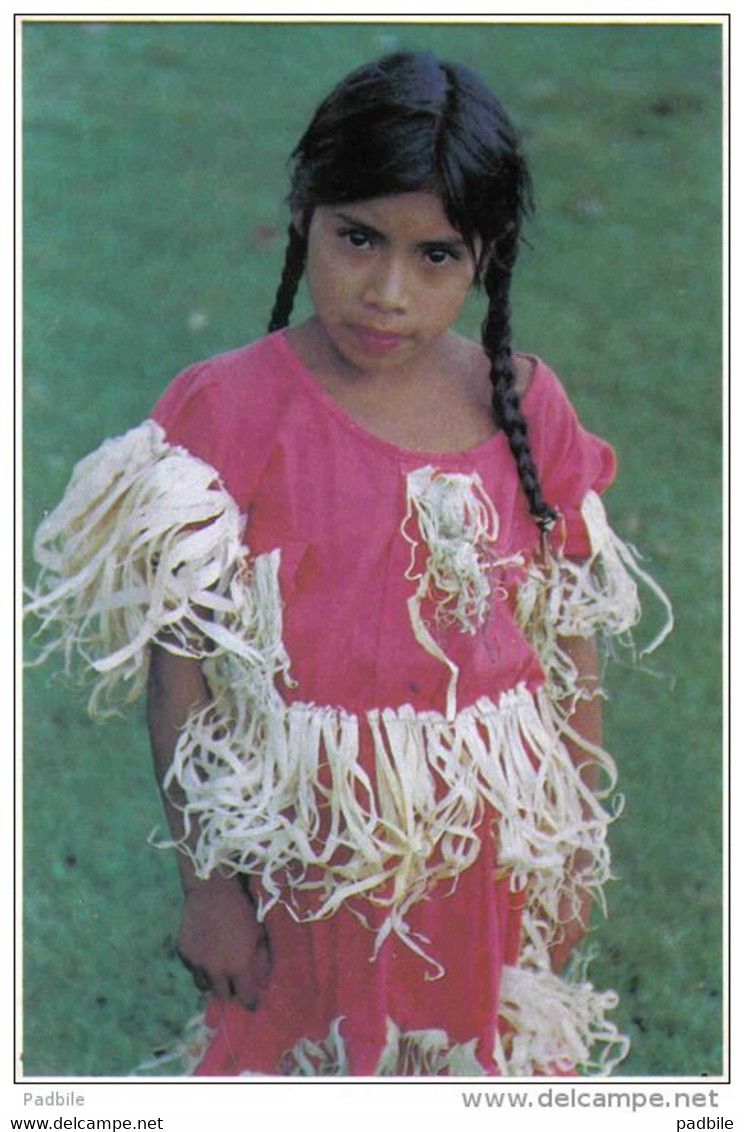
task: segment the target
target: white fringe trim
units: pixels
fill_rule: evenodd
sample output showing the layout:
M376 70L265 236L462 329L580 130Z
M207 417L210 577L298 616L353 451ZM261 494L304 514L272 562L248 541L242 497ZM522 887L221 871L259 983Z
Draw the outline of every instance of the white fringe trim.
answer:
M641 618L641 607L637 582L645 585L660 602L664 616L663 626L650 643L640 650L640 656L645 656L657 648L674 627L670 600L649 574L640 567L637 553L614 533L608 522L602 500L591 490L585 497L581 511L590 543L590 555L582 562L566 558L562 553L549 551L543 561L535 561L528 567L526 579L519 589L515 619L540 656L551 695L556 699L577 695L575 666L560 645L560 638L580 637L588 639L597 635L629 638L630 632Z
M617 1006L618 998L614 991L598 992L589 982L571 983L548 971L506 965L502 975L500 1016L507 1025L507 1032L497 1037L494 1058L502 1075L515 1077L548 1076L580 1070L589 1075L609 1075L628 1054L631 1042L604 1015ZM598 1056L594 1051L597 1046L600 1050Z
M631 1043L605 1015L617 1006L617 996L613 991L599 992L588 982L571 983L550 972L507 966L503 968L499 1017L503 1030L497 1034L492 1055L500 1077L553 1077L577 1072L590 1076L608 1076L627 1057ZM403 1030L390 1018L386 1019L386 1039L373 1072L376 1077L446 1076L468 1078L489 1075L477 1056L478 1039L453 1043L445 1029ZM343 1017L333 1018L327 1036L321 1039L302 1038L280 1057L276 1074L289 1077L351 1076L350 1063L342 1031ZM144 1074L175 1064L182 1075L192 1075L204 1057L214 1034L201 1015L191 1019L181 1040L137 1066L133 1075ZM245 1067L239 1076L255 1076L259 1071Z
M409 908L440 882L453 883L495 834L494 856L517 889L529 884L533 918L546 938L558 920L561 894L587 888L599 897L610 870L605 831L611 816L584 783L563 742L577 739L543 691L533 697L524 686L505 692L496 703L486 697L449 719L437 712L416 713L410 706L372 711L361 717L330 707L285 703L274 686L277 673L288 680L278 579L279 551L248 560L239 511L210 466L168 443L160 426L149 421L79 462L62 502L39 528L35 549L43 571L27 611L36 614L52 639L42 656L61 651L69 671L76 649L99 675L90 698L91 711L105 712L122 686L132 700L146 680L148 641L158 640L171 650L204 659L215 700L191 718L179 741L166 783L184 788L186 836L196 826L195 866L202 877L221 867L259 876L266 894L261 914L281 899L300 920L327 917L359 896L388 911L376 934L374 955L391 932L424 957L427 941L414 936L405 921ZM429 561L419 580L420 598L436 589L445 615L472 632L487 614L492 559L486 546L495 540L499 521L476 476L443 476L426 467L409 477L409 521L416 514ZM586 761L599 765L611 790L615 780L614 763L604 751L586 747ZM498 818L498 830L481 830L487 804ZM360 758L363 745L373 753L374 771L368 778ZM579 850L589 863L577 874L570 866Z
M134 1076L145 1074L161 1069L167 1065L176 1065L177 1075L192 1076L204 1057L214 1036L214 1031L206 1024L205 1015L201 1013L192 1017L185 1026L183 1034L172 1046L158 1051L151 1057L138 1064L129 1075Z
M280 1058L280 1073L286 1076L349 1076L349 1065L345 1045L340 1029L343 1018L337 1018L332 1021L327 1038L316 1041L306 1038L301 1039Z
M485 622L493 595L490 573L497 566L523 564L521 555L497 560L489 548L498 539L499 517L477 474L446 474L426 465L411 472L407 475L407 512L401 530L411 547L411 559L405 577L418 583L416 592L407 602L414 636L424 648L449 668L451 675L448 689L446 716L451 721L456 714L456 692L459 670L436 641L422 615L421 606L427 598L435 603L434 619L436 627L445 628L453 624L463 632L474 634ZM408 532L414 517L428 551L425 567L417 565L418 537Z
M531 899L546 920L557 922L559 901L565 892L587 889L598 895L609 876L609 853L604 839L611 816L584 782L561 738L561 719L546 696L521 686L503 694L497 704L485 697L450 721L437 712L417 713L410 707L369 712L365 717L299 703L286 705L275 692L268 701L227 694L193 717L179 740L165 788L176 783L184 790L186 837L193 823L199 838L190 853L199 876L221 867L258 876L267 895L259 910L262 916L279 900L300 920L325 918L359 895L390 913L377 932L375 954L390 931L423 956L425 942L412 935L404 919L409 908L438 882L454 880L482 852L480 828L486 802L498 817L494 855L517 889L529 884ZM368 778L360 760L361 733L368 728L374 746L374 773ZM586 753L614 786L615 768L609 755L594 747ZM578 872L568 867L579 850L587 863Z
M535 958L534 969L505 976L505 1014L515 1033L498 1048L508 1072L548 1072L559 1063L585 1064L596 1035L609 1047L626 1042L600 1020L614 999L581 985L570 990L546 968L547 949L559 926L561 897L587 889L599 897L610 868L605 833L612 816L599 801L615 786L614 762L606 752L585 744L586 760L603 770L608 790L597 796L585 786L564 742L580 742L557 703L576 677L559 637L628 632L640 615L635 577L652 588L667 612L667 623L645 652L658 645L672 626L668 600L608 527L600 499L590 492L582 509L593 549L582 565L560 557L530 567L518 598L518 622L536 646L549 678L547 688L533 696L522 686L456 713L457 670L440 649L420 614L423 601L433 602L435 622L473 633L484 623L492 596L491 568L522 559L495 560L490 549L498 534L498 518L477 476L444 476L427 467L409 476L408 511L403 531L413 550L407 576L418 585L409 607L413 630L421 644L450 667L451 676L446 715L403 707L353 715L334 708L282 701L274 684L279 673L288 681L289 659L283 646L278 551L249 560L242 541L243 519L213 468L167 442L159 425L147 422L78 463L63 501L38 529L34 553L43 569L26 611L38 617L47 643L38 661L59 652L69 673L80 659L98 674L89 701L91 713L106 714L119 696L132 701L145 686L149 641L204 660L216 699L192 718L180 738L168 780L186 791L185 823L197 822L199 836L193 859L202 876L221 866L259 876L266 894L261 915L280 899L299 920L331 916L339 907L360 897L387 910L372 958L391 931L443 973L405 922L408 909L440 882L453 883L495 836L494 857L515 888L528 887L527 940ZM443 1065L444 1036L429 1030L427 1040L413 1042L406 1064ZM415 517L429 555L425 566L417 564L418 539L405 531ZM359 762L364 731L373 753L375 771L369 779ZM499 821L482 836L487 804ZM605 1053L594 1065L602 1072L619 1058ZM577 874L571 866L577 854L588 862ZM406 1038L389 1030L389 1050ZM303 1057L326 1055L306 1048Z
M244 522L233 499L221 486L215 470L182 449L168 445L161 427L151 420L108 442L78 463L61 503L38 527L33 550L42 569L25 611L41 620L36 636L48 639L35 664L61 652L67 675L91 669L98 674L88 704L92 715L106 715L115 710L117 698L131 702L141 694L147 679L148 643L157 640L174 653L212 659L225 658L268 681L289 666L281 641L280 605L265 602L268 595L273 601L278 555L248 564L242 537Z
M375 1076L409 1077L414 1076L485 1076L485 1070L476 1057L477 1038L461 1044L452 1042L444 1029L423 1029L411 1031L403 1031L388 1017L386 1027L386 1042L375 1069Z

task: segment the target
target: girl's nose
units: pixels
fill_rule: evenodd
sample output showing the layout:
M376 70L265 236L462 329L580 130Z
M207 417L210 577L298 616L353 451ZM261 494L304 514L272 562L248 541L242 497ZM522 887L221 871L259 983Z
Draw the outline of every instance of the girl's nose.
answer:
M379 310L387 313L402 312L406 309L407 301L407 293L406 274L403 265L394 259L386 257L374 265L368 277L364 297L365 301Z

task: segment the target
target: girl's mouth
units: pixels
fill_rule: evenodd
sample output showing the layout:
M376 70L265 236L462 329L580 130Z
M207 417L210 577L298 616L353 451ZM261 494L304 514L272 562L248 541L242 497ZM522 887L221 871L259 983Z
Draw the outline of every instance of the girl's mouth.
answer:
M392 352L408 340L406 335L396 334L389 331L383 331L363 326L353 325L350 329L355 339L364 352L372 354L381 355Z

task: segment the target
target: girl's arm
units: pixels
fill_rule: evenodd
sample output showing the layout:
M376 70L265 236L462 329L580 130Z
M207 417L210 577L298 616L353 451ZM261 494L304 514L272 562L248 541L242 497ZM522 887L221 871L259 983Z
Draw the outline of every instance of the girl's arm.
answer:
M270 953L266 929L257 921L254 903L240 878L214 874L205 881L197 877L190 859L186 854L178 853L178 862L185 898L177 945L178 954L192 974L199 989L210 990L220 998L234 997L249 1010L256 1010L260 989L266 984L270 969ZM171 764L178 735L191 712L206 705L210 699L209 690L199 660L175 655L154 644L151 649L147 710L149 731L156 773L160 788ZM163 793L166 815L174 840L182 842L184 833L183 818L178 806L184 800L171 790L171 798Z
M560 646L569 656L576 667L578 687L586 690L591 698L579 699L570 718L571 727L584 739L596 746L602 746L602 698L596 694L599 688L599 670L596 640L577 637L561 638ZM563 909L568 918L563 924L556 940L550 948L551 964L554 971L559 972L565 964L574 946L585 936L591 909L591 895L584 889L580 895L580 906L578 914L573 914L567 898ZM581 770L582 781L592 789L596 789L598 782L597 765L590 763ZM566 738L565 743L575 764L585 764L586 752L579 746ZM574 869L581 864L577 853L573 863Z

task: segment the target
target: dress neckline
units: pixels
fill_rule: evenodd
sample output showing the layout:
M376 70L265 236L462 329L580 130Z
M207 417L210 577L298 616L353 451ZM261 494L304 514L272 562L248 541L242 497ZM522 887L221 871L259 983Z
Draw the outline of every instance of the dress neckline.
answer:
M398 460L415 464L432 463L470 463L479 457L489 455L492 449L502 448L507 443L503 429L497 429L488 437L469 448L457 450L446 449L438 450L414 449L399 445L378 435L359 422L331 397L312 374L291 345L287 335L287 327L270 335L285 357L302 386L318 404L348 431L368 445ZM542 367L541 359L535 355L521 353L535 364L529 386L520 399L521 407L526 410L532 398Z

